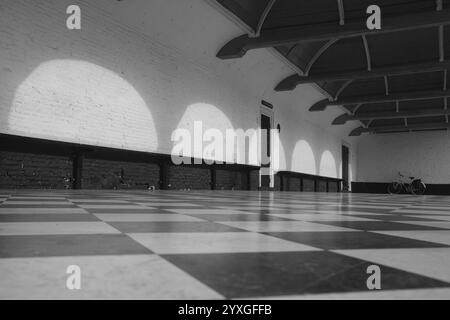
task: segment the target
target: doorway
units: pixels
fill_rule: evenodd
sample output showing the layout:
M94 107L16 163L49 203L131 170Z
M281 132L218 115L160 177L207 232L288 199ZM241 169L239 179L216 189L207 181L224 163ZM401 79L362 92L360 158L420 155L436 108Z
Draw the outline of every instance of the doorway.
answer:
M271 148L272 144L271 137L271 130L273 127L273 111L262 107L261 110L261 119L260 123L261 133L261 152L260 157L261 161L260 184L261 190L270 190L273 186L271 164Z
M343 186L343 190L344 192L348 192L350 190L349 165L350 151L348 147L344 145L342 147L342 172Z

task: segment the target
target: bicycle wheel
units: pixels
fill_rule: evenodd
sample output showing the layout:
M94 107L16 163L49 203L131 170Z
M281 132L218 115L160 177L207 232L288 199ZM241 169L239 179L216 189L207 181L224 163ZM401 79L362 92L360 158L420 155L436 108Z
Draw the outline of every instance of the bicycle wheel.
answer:
M426 191L426 187L424 183L420 181L414 181L411 185L411 190L412 194L417 195L424 195Z
M388 193L391 194L400 194L402 190L402 185L396 182L392 182L388 187Z

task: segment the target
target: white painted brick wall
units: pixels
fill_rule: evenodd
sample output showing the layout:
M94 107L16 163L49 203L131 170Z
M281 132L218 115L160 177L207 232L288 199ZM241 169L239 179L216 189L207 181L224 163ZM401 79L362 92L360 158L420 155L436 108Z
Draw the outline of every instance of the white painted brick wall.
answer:
M363 182L388 182L392 181L398 177L398 171L407 177L412 176L423 178L426 183L435 184L448 184L450 180L450 134L447 132L420 132L418 133L404 133L392 135L369 135L362 138L359 143L358 150L358 181Z
M223 43L241 32L229 21L202 0L131 0L123 2L104 0L72 0L2 0L0 4L0 132L11 134L136 150L170 153L172 146L170 139L172 131L180 125L191 129L193 119L202 119L206 127L244 129L257 127L261 99L266 99L275 105L275 125L281 123L284 154L284 169L312 173L300 154L295 154L295 147L299 141L306 140L314 153L315 174L321 174L321 157L327 150L335 160L336 176L340 176L341 143L352 127L330 128L331 120L341 112L337 110L319 115L306 112L310 105L323 97L313 86L302 86L292 93L275 93L272 86L293 71L265 50L250 51L245 58L231 61L220 61L214 55ZM81 5L82 11L82 31L70 31L65 28L66 6L76 3ZM352 162L356 162L356 150L352 150ZM330 174L330 164L325 162L326 171ZM198 105L202 105L201 113L196 112Z

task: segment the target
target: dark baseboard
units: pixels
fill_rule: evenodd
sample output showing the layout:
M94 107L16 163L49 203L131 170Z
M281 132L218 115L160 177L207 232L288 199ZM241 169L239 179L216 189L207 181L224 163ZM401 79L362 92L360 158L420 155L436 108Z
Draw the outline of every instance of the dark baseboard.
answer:
M188 159L193 164L173 165L171 155L126 150L62 142L19 136L0 134L0 188L15 189L31 188L48 189L145 189L149 188L183 190L187 189L228 190L253 190L258 188L255 184L255 172L259 172L259 167L255 166L236 164L218 164L210 165L192 158Z
M174 165L170 155L135 151L94 146L40 139L28 137L0 134L0 188L15 189L31 188L48 189L145 189L151 187L158 189L184 190L189 189L202 190L262 190L259 186L259 173L260 167L240 164L219 164L209 165L201 161L197 165L195 159L188 159L192 164ZM283 171L275 175L275 187L266 190L309 192L341 192L342 180L333 178Z
M368 182L352 182L352 193L363 193L384 194L388 194L387 189L390 183ZM426 184L427 188L426 195L450 195L450 184Z
M277 184L280 191L288 191L311 192L342 192L342 184L343 180L341 179L301 173L286 171L281 171L277 173L277 177L279 182Z

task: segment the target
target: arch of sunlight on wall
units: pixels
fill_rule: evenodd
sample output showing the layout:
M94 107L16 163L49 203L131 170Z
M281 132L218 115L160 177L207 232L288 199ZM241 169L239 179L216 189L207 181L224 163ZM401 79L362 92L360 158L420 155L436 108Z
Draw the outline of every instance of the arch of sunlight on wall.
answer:
M246 163L246 154L249 154L249 163L255 163L253 156L258 154L252 151L258 149L257 140L257 133L256 129L245 130L234 128L230 119L217 107L211 104L205 103L195 103L187 107L182 117L172 135L172 155L176 156L193 157L200 159L204 159L224 162L239 163Z
M273 150L271 159L272 161L273 169L275 172L279 171L283 171L287 170L287 164L285 151L282 143L280 135L277 131L273 131Z
M52 60L40 64L17 88L12 103L7 123L7 132L11 134L31 136L46 139L150 152L158 150L158 138L150 108L133 86L120 76L106 68L89 62L77 60Z
M316 162L316 158L310 144L306 140L301 140L296 143L292 156L291 165L291 171L298 172L315 175L317 174Z

